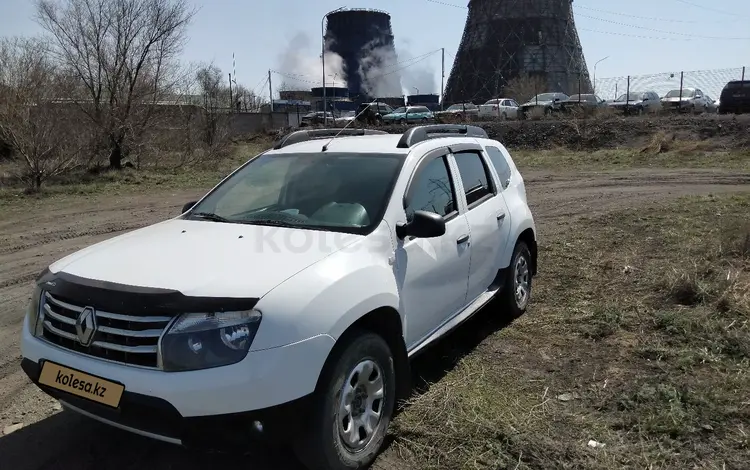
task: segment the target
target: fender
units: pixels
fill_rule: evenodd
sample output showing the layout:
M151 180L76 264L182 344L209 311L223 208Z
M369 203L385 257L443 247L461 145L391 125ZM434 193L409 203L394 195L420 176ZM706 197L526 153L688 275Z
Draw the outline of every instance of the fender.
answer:
M367 313L381 307L392 307L398 311L399 299L393 268L385 263L377 256L367 253L339 253L323 260L282 283L283 288L275 288L260 300L256 307L264 314L251 350L261 350L290 344L318 335L328 335L336 339L352 324Z

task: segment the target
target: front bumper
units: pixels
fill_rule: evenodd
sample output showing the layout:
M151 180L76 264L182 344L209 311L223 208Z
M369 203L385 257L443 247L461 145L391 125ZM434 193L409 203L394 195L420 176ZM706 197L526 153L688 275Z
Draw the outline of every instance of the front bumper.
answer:
M38 383L42 365L24 357L21 364L22 369L39 388L62 403L64 407L117 428L162 441L193 448L223 450L243 447L256 442L271 442L289 438L292 432L302 429L310 408L311 394L288 403L259 410L210 416L184 417L166 400L128 391L124 391L118 409L111 408Z
M114 425L119 424L135 432L165 437L167 441L194 444L196 434L223 435L222 429L232 432L238 427L244 437L249 437L243 431L252 427L254 421L262 421L264 429L263 435L273 438L276 423L283 423L285 433L292 429L287 420L287 415L302 416L297 404L315 391L319 374L335 342L331 336L322 335L281 347L250 352L244 360L233 365L189 372L167 372L124 365L103 360L66 350L35 337L28 331L28 316L24 321L21 343L23 370L43 391L78 410ZM44 359L124 385L125 390L117 410L39 384L40 367Z

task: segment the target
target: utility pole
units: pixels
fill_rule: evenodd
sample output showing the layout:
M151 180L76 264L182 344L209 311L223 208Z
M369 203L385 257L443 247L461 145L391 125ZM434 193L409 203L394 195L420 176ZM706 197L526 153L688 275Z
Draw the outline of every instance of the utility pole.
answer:
M444 108L444 90L445 68L445 50L446 49L442 48L442 61L441 82L441 93L440 100L441 110L445 109Z
M270 109L270 113L274 112L273 111L273 101L272 80L272 73L270 69L269 69L268 73L269 91Z
M233 102L232 83L232 75L233 74L229 73L229 83L230 105L230 110L234 109Z

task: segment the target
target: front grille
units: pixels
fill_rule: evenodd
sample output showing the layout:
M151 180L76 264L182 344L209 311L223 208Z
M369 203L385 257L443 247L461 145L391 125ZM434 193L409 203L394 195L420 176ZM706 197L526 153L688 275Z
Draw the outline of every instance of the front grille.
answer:
M167 316L135 316L99 311L94 312L97 328L90 345L85 346L79 341L76 330L76 321L79 315L85 308L45 292L41 304L40 318L43 322L43 335L44 339L63 348L88 355L121 363L151 368L158 368L158 342L160 337L172 318Z

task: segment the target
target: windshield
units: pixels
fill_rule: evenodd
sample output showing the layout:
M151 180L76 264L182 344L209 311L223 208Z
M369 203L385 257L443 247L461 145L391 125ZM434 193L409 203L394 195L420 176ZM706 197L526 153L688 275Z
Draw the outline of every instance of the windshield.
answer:
M402 107L397 109L391 112L394 114L401 114L406 113L406 107Z
M681 93L679 89L669 91L666 96L668 98L678 97L678 98L682 95L683 98L688 97L692 97L694 94L694 90L687 89L683 89Z
M642 97L643 93L639 92L630 92L628 101L637 101L642 99ZM618 97L616 101L620 102L621 100L622 102L626 101L626 98L627 94L623 94L619 97Z
M395 154L356 154L327 152L319 153L261 155L240 169L207 196L188 213L187 217L192 220L208 220L235 223L292 227L365 234L372 230L380 221L403 160L402 156Z
M556 98L560 96L554 93L546 93L544 94L540 94L530 100L532 102L539 100L537 101L552 101Z

